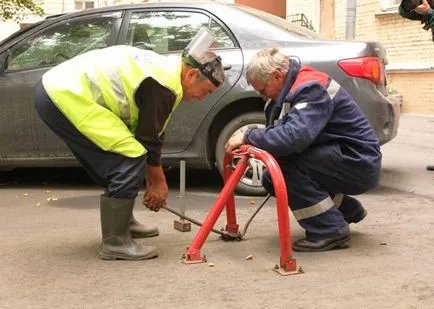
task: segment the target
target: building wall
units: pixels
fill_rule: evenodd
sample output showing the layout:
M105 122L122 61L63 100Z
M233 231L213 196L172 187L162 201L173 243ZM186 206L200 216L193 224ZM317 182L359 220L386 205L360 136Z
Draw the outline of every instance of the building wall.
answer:
M399 91L402 96L402 100L401 111L404 113L409 113L429 115L434 115L434 89L433 85L434 77L434 73L431 69L431 72L417 71L416 72L402 71L388 74L390 83Z
M340 39L344 39L345 35L345 23L338 22L336 21L345 20L345 0L287 0L287 16L298 13L303 13L314 25L315 31L322 34L324 38L331 39L335 38ZM324 20L330 18L330 16L334 16L335 20L330 22L324 22ZM328 30L331 23L332 31ZM330 14L329 10L334 10L334 12ZM322 24L322 29L320 26Z
M342 40L346 39L345 38L345 30L346 26L345 21L347 16L346 11L346 0L335 0L335 39ZM357 33L357 27L356 29L356 35ZM364 0L362 1L366 1L368 0Z
M334 35L335 31L335 0L321 0L320 3L320 9L319 32L321 36L327 39L332 39L336 36Z
M236 0L235 3L242 5L244 5L257 9L273 14L282 18L286 18L286 0L271 0L267 1L247 0Z
M318 31L319 27L319 0L286 0L287 3L286 8L286 15L287 17L291 15L301 13L305 14L307 18L311 21L314 27L315 31Z

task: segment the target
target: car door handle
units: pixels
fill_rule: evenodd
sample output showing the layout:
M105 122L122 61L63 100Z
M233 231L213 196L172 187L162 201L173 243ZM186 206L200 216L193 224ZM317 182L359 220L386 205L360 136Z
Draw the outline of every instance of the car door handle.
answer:
M223 67L225 71L228 70L230 70L232 67L230 64L228 65L224 65Z

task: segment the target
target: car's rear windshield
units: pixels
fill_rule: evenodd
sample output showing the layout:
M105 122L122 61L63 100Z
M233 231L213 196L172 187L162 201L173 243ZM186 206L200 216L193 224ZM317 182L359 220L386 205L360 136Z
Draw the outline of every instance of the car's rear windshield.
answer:
M253 15L274 25L284 30L304 36L310 38L314 39L318 39L321 37L313 31L304 28L296 25L287 20L266 12L252 8L247 6L241 5L236 4L235 7L246 12L247 13Z

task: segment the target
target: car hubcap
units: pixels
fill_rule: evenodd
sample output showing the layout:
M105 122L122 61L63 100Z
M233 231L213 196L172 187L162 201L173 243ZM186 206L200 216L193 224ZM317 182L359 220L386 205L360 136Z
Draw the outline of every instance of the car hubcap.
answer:
M251 159L242 179L239 182L243 184L252 187L262 187L262 173L265 167L265 165L260 161L256 159ZM263 128L266 126L262 124L251 124L244 126L239 129L231 135L234 136L240 134L244 134L248 129L255 128ZM233 168L239 160L239 157L233 157L232 164Z

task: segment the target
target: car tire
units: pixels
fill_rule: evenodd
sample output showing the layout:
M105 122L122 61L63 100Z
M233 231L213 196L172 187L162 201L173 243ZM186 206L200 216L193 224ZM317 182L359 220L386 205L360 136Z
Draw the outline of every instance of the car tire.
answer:
M263 112L247 112L236 117L227 123L219 135L216 144L215 153L216 161L216 165L220 174L223 178L223 162L225 154L224 146L231 136L238 131L244 131L248 128L261 127L265 127L265 117ZM241 179L236 188L237 194L256 196L262 196L266 194L266 192L262 185L262 172L264 165L255 159L251 159L249 163L249 167L246 171L245 176Z

